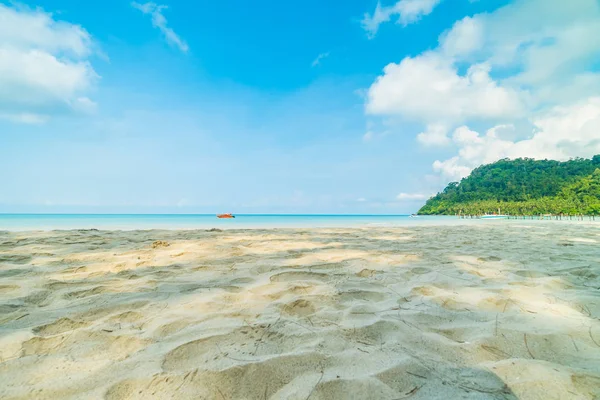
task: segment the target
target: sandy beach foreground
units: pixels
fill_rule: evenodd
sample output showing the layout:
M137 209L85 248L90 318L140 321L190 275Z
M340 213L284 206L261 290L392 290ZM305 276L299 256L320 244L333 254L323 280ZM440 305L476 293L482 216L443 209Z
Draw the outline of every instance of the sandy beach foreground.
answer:
M600 226L553 222L532 224L524 223L491 223L478 226L421 226L400 228L235 230L227 231L69 231L0 233L0 399L314 399L600 399Z

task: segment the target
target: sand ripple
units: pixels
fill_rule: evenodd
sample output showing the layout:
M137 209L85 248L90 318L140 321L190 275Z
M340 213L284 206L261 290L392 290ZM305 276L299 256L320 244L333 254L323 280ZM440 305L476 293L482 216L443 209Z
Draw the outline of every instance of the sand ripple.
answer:
M553 222L527 225L522 221L474 226L350 229L219 231L67 231L20 233L0 232L0 399L150 399L456 399L600 399L600 229L596 225Z

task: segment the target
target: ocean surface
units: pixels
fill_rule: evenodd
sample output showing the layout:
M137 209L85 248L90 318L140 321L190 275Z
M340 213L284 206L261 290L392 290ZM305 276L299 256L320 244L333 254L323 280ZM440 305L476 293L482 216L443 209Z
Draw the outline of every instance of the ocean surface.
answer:
M0 230L43 230L66 229L120 229L124 230L145 229L197 229L218 228L227 229L250 228L273 228L348 227L373 226L390 226L414 224L418 222L448 220L448 217L420 217L414 218L407 215L312 215L236 214L236 219L219 219L213 214L60 214L0 214Z
M423 216L413 217L406 215L299 215L287 214L283 215L267 214L236 214L236 219L219 219L212 214L55 214L0 214L0 230L16 231L39 230L86 229L136 230L141 229L207 229L211 228L228 229L261 228L307 228L364 227L385 227L427 225L486 224L500 223L505 224L517 224L524 221L506 220L489 221L483 220L464 220L449 216ZM533 221L529 220L530 223L568 223L568 221Z

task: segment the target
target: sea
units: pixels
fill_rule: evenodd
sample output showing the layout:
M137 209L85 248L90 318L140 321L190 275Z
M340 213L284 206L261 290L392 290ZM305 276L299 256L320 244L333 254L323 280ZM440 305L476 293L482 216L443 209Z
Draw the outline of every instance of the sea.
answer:
M386 226L392 227L399 226L437 224L451 224L461 222L457 217L437 216L382 215L343 215L271 214L239 214L233 219L219 219L213 214L33 214L0 214L0 230L17 231L40 230L87 229L116 230L173 229L209 229L213 228L226 229L271 228L311 228L315 227L324 228Z
M219 219L213 214L4 214L0 214L0 231L65 230L76 229L124 230L170 229L250 229L273 228L329 228L394 227L428 225L460 225L519 224L523 220L500 220L460 219L454 216L371 215L277 214L237 214L235 219ZM550 221L528 220L528 223L566 223L569 221ZM600 219L596 219L595 225L600 225ZM584 225L587 222L577 222Z

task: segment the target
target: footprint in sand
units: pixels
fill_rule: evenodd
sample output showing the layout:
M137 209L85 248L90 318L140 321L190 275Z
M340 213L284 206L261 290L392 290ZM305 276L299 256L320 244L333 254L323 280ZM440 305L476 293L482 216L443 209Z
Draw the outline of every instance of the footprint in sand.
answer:
M165 338L177 333L192 325L193 325L197 322L192 320L187 319L183 319L165 324L161 326L154 331L153 336L157 338Z
M411 291L412 296L413 295L419 295L427 297L434 296L436 292L434 288L433 287L425 286L417 286L419 287L414 287Z
M247 278L243 277L241 278L237 278L230 281L229 283L233 285L238 285L251 284L255 282L256 281L252 278Z
M108 319L108 322L113 323L133 323L138 322L144 319L144 316L140 313L132 311L127 311L113 316Z
M311 280L326 281L330 279L330 275L322 273L317 273L306 271L291 271L289 272L284 272L273 275L269 278L271 282L285 282L305 280Z
M25 269L7 269L9 270L4 270L0 271L0 278L6 278L18 276L27 274L27 273L31 272L31 270Z
M81 267L74 267L68 268L60 272L63 274L69 274L87 272L88 270L88 268L84 266L79 266Z
M37 336L23 343L22 348L22 352L23 356L35 355L33 356L60 354L66 353L77 359L96 359L98 360L105 359L116 361L126 359L132 354L140 350L148 345L150 341L146 339L141 339L130 336L115 336L109 333L104 332L84 331L83 330L49 337L41 337Z
M43 284L43 288L51 290L59 290L67 288L76 288L87 284L87 282L83 281L50 281L50 282L44 285Z
M356 272L356 276L363 278L366 278L374 276L377 272L377 271L369 269L364 269L357 273Z
M304 335L311 333L300 326L282 320L278 322L262 323L242 326L225 333L210 336L190 341L175 348L167 353L164 357L162 367L164 371L186 371L208 363L216 363L222 365L259 362L261 359L273 357L277 358L281 354L293 349L298 349L306 345L308 339ZM278 330L283 327L296 330L303 335L285 335ZM297 306L294 311L304 308Z
M409 270L413 273L419 275L427 274L427 273L431 272L431 270L430 268L422 267L416 267Z
M551 276L547 273L541 272L542 271L528 270L520 270L513 272L517 275L522 277L531 278L541 278Z
M61 351L57 348L64 342L65 336L56 336L48 338L35 337L27 341L22 344L22 356L26 356L33 355L37 356L42 355L46 355Z
M481 262L494 262L501 261L502 259L502 258L494 256L487 256L485 257L479 257L477 260Z
M202 364L190 363L187 368L179 373L169 371L152 376L139 379L126 379L109 388L105 396L106 400L127 399L168 398L187 399L258 399L281 398L306 398L320 376L317 372L326 359L324 355L312 353L294 355L277 356L263 361L258 360L249 362L230 360L233 365L219 370L207 371L198 367ZM167 354L168 358L179 357L182 362L188 354L172 354ZM292 392L287 396L276 396L288 387ZM346 393L337 391L331 398L343 398ZM302 384L304 375L310 377ZM300 378L300 384L293 382Z
M51 323L34 328L33 331L36 334L42 336L51 336L71 331L88 326L90 324L87 322L79 321L75 321L68 318L62 318L58 320Z
M88 297L105 293L112 292L112 290L105 286L99 286L89 289L72 292L66 293L63 297L67 299L72 298L76 298L76 299Z
M593 399L597 397L600 389L600 376L595 376L579 374L576 374L571 377L572 382L579 392L583 393Z
M33 256L29 255L0 255L0 263L17 264L25 264L31 261Z
M48 305L51 301L51 291L47 290L40 290L22 298L22 300L25 304L34 306L43 307Z
M355 303L356 301L371 302L379 302L384 300L388 297L385 293L375 292L376 291L354 290L350 290L339 293L337 296L340 302L347 303Z
M299 299L287 304L286 304L281 307L283 313L289 315L299 316L303 317L311 315L315 313L316 309L312 302L304 299Z
M592 272L591 267L590 265L590 267L580 268L574 268L567 271L568 274L584 278L591 279L595 279L599 276L598 275Z
M20 288L20 286L16 285L0 285L0 294L8 293L16 290Z
M83 312L78 314L77 318L88 320L97 320L112 314L117 313L134 309L142 308L150 303L149 301L136 301L136 302L116 304L104 307L97 307L88 311Z
M4 316L16 311L20 310L22 307L12 304L0 304L0 315Z

